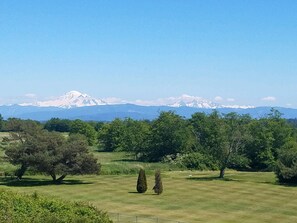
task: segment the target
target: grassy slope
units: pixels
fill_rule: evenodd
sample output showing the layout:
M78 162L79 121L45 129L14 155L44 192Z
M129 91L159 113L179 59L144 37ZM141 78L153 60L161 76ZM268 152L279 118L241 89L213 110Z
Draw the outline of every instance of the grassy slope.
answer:
M10 189L23 192L31 193L35 191L42 194L73 200L87 201L92 203L100 209L104 209L110 212L118 212L123 214L153 216L168 219L179 220L185 222L297 222L297 216L296 210L297 202L297 188L281 186L274 183L274 177L273 173L245 173L229 171L226 176L226 180L223 181L216 178L218 173L210 172L181 172L176 171L163 173L164 194L158 196L153 194L150 188L145 194L139 194L135 193L137 175L90 176L76 177L69 177L65 185L51 185L47 180L50 178L40 177L35 177L25 184L11 184ZM147 176L149 188L153 187L154 180L152 175ZM7 184L3 182L1 188L7 188ZM40 179L45 179L40 184Z
M273 173L258 173L227 171L225 180L217 180L218 172L166 171L162 171L164 192L161 196L154 195L152 189L154 182L153 169L160 167L167 170L169 166L161 164L147 164L129 161L124 161L127 157L122 153L96 153L103 165L103 169L107 174L108 170L114 173L116 169L127 168L128 172L134 174L124 175L80 176L67 177L64 185L52 185L49 177L41 176L36 176L26 179L22 182L10 182L0 177L0 188L10 188L11 190L29 193L36 191L41 194L62 198L90 202L99 208L111 212L132 215L157 217L165 219L170 219L185 222L297 222L297 187L292 187L277 185ZM129 169L137 169L140 165L149 170L147 176L149 190L144 194L136 194L136 188L137 173ZM136 219L129 218L126 222L131 222ZM154 221L140 221L144 222L156 222Z

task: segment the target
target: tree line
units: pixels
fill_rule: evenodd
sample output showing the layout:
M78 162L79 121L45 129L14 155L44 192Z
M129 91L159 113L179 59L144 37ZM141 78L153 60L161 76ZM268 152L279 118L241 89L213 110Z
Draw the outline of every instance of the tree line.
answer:
M291 154L297 154L297 131L295 127L286 120L282 118L280 113L276 110L272 109L270 114L262 118L254 119L247 115L240 115L236 113L221 114L214 110L211 114L199 113L194 113L190 119L186 119L172 112L161 112L158 118L152 121L137 121L128 118L124 120L116 119L109 123L104 123L101 127L98 133L99 144L107 151L126 151L134 154L136 159L145 161L156 162L162 161L180 164L190 169L207 170L220 170L220 177L224 177L225 168L230 168L239 170L262 171L270 171L275 170L278 176L283 174L288 175L279 180L286 181L292 174L292 170L296 174L293 170L297 161L297 156Z
M275 171L281 182L290 181L297 173L297 132L294 122L283 119L277 110L273 109L264 117L257 119L252 118L248 115L240 115L236 113L221 114L214 110L211 114L197 113L193 114L191 118L187 119L178 115L173 112L160 112L159 117L151 121L147 120L134 120L130 118L124 119L116 119L111 122L86 122L79 120L71 120L54 118L44 123L36 123L49 132L69 132L72 134L80 134L86 137L88 145L98 145L103 151L124 151L134 154L136 160L155 162L172 162L190 169L205 170L220 170L220 177L224 177L225 168L230 168L238 170L267 171ZM10 123L18 119L9 119L1 122L2 130L9 131L16 131L10 128Z

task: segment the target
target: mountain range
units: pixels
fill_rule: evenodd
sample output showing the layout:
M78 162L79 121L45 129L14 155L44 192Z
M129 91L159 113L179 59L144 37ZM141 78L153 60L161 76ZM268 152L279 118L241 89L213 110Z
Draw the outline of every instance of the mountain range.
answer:
M157 117L161 111L174 111L178 114L187 118L191 117L192 114L196 112L201 112L210 113L215 109L222 113L236 112L239 114L249 114L255 118L263 117L268 114L269 114L271 107L262 107L227 105L221 105L200 97L185 95L178 97L172 97L164 99L161 99L155 102L148 102L138 101L135 103L128 103L124 101L116 101L118 102L95 98L77 91L70 91L64 95L50 100L31 103L23 103L16 105L4 105L0 106L0 113L5 119L12 117L27 119L32 119L40 121L45 121L53 117L69 119L76 119L100 121L110 121L116 118L125 118L129 117L135 119L153 119ZM284 118L297 118L297 109L277 107L276 109L282 113Z

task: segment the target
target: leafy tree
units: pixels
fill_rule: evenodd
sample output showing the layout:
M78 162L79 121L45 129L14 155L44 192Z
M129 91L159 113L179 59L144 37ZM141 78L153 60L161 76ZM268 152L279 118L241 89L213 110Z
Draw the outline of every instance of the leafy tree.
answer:
M85 137L81 135L75 134L70 135L67 139L61 140L62 138L56 133L47 133L46 137L49 143L43 152L36 155L35 162L32 162L33 166L39 171L48 175L50 175L55 182L59 183L69 174L73 175L80 174L78 175L87 174L97 174L100 170L96 160L93 155L89 153L88 148L88 143Z
M56 132L49 132L45 130L42 130L36 127L35 128L31 127L30 129L25 129L22 133L15 134L19 140L19 143L12 144L5 152L10 162L15 165L19 165L20 167L16 174L19 179L21 179L25 172L29 167L33 168L40 172L50 175L55 182L60 182L69 174L84 174L99 173L99 166L95 158L90 154L89 154L87 141L85 137L81 135L72 135L66 139L60 134Z
M152 161L160 161L166 156L170 156L173 160L177 157L179 153L186 153L193 150L195 142L195 139L192 131L192 127L188 125L188 122L178 115L173 112L161 112L158 118L152 122L152 127L151 132L149 136L148 143L149 147L143 153L143 158Z
M159 195L163 192L163 186L161 176L160 170L157 170L155 173L155 186L153 188L154 192Z
M137 182L137 186L136 186L138 193L145 193L147 190L147 182L145 173L144 169L140 169Z
M281 149L275 168L275 173L280 183L297 183L297 143L296 141L292 141L288 143Z
M224 116L225 125L223 125L225 128L225 132L222 133L227 135L226 136L226 141L221 148L220 152L216 154L219 162L220 168L220 178L223 178L225 170L230 164L231 159L235 157L239 158L241 154L243 154L246 142L250 139L250 136L247 130L246 125L246 124L250 122L250 117L245 115L241 116L235 113L230 113Z
M114 120L110 123L105 123L100 130L98 136L99 142L102 144L105 151L121 151L125 149L125 142L124 137L125 139L125 133L126 129L124 123L121 119L116 118L115 120Z
M197 146L196 147L200 153L205 154L213 158L210 160L215 160L217 164L211 166L218 166L220 170L220 177L223 178L224 176L225 170L230 164L231 158L241 153L243 153L245 142L248 138L247 133L245 126L251 119L247 116L240 116L234 113L231 113L224 116L221 116L217 111L213 111L209 116L203 113L198 113L194 114L190 120L193 127L197 142Z
M8 157L8 159L11 163L15 165L19 165L19 167L15 174L20 180L24 174L31 164L30 163L34 158L35 154L39 152L40 146L37 145L39 140L39 136L43 133L42 127L35 122L30 120L22 120L13 118L8 120L6 126L10 133L12 139L14 140L12 144L6 149L5 153Z
M51 118L53 119L48 120L45 124L44 128L49 131L66 132L70 132L71 126L71 121L67 119Z
M246 155L251 161L251 167L256 170L272 170L275 165L278 158L278 152L282 146L291 140L294 136L294 131L292 127L286 121L286 120L281 118L281 114L276 110L272 110L272 112L266 117L258 120L254 120L250 123L248 127L251 135L252 140L249 141L246 146Z
M91 146L95 144L97 136L97 133L93 127L89 124L78 119L77 119L72 122L70 132L71 133L78 134L76 133L84 135L87 139L89 145Z
M88 121L87 123L93 127L97 132L103 127L104 123L105 122L99 121L100 122L94 121Z
M124 132L122 146L123 144L123 150L129 152L134 153L136 157L141 155L148 147L147 142L148 144L148 139L150 132L150 127L149 122L132 120L133 119L129 118L124 120L125 131Z

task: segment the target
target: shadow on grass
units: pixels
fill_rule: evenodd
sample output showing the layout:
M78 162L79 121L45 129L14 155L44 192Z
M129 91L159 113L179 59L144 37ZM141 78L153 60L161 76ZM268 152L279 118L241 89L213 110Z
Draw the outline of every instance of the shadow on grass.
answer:
M144 193L139 193L135 191L130 191L127 193L132 194L136 194L148 196L152 195L155 196L153 195L158 195L158 194L146 192Z
M39 186L58 185L73 185L88 184L92 184L92 182L84 182L80 180L64 180L60 183L53 182L52 180L37 179L29 178L25 178L21 180L6 178L0 178L0 185L16 187L30 187Z
M297 183L283 183L276 181L278 182L273 183L276 185L287 187L297 187Z
M134 159L125 158L123 159L114 160L111 162L135 162L140 163L142 162Z
M203 181L240 181L238 180L232 179L227 177L223 178L221 178L217 176L209 176L205 177L195 177L185 178L188 180Z

